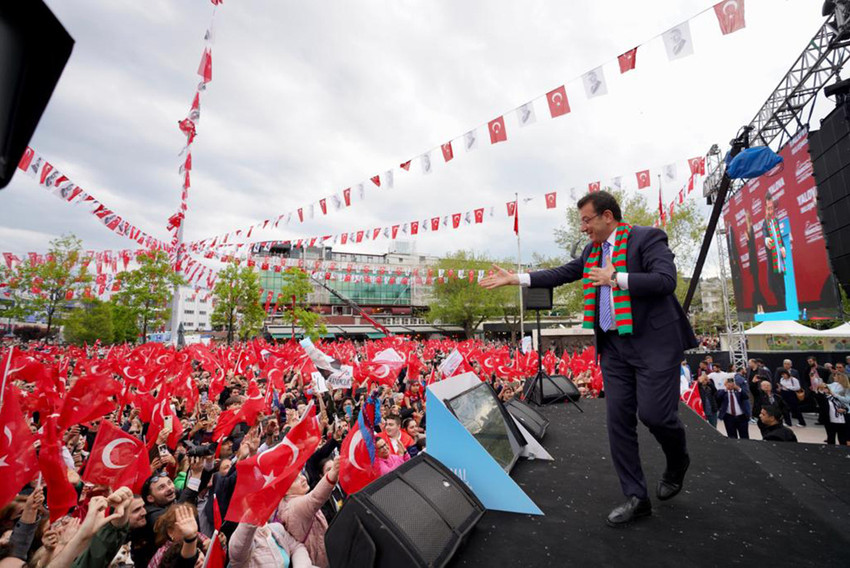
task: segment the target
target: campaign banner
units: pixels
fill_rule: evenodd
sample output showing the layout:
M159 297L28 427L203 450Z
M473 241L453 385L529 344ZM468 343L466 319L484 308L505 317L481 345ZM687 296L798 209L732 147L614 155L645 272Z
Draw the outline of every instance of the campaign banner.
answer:
M740 321L792 320L837 317L839 313L839 296L829 263L822 228L817 209L817 190L808 149L808 130L801 130L778 152L784 161L760 177L749 181L724 205L723 214L737 312Z

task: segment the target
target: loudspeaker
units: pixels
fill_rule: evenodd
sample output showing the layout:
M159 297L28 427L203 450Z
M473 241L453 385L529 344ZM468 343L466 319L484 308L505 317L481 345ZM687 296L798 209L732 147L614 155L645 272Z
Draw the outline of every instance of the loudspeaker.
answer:
M507 402L505 406L511 416L521 423L537 440L542 440L549 425L549 420L526 403L514 398Z
M826 244L827 253L837 282L850 294L850 124L844 105L834 109L821 123L821 128L809 134L809 150L813 165L813 172L817 185L818 211Z
M580 398L580 393L577 387L568 377L561 375L545 375L538 380L536 376L527 378L524 390L524 399L536 402L540 400L540 404L550 404L567 398L570 402L577 402ZM538 395L537 390L542 385L542 396Z
M0 188L5 187L11 179L22 157L66 63L70 56L74 41L42 0L0 2L0 98Z
M529 310L551 310L553 307L553 288L538 288L526 287L522 289L523 305L524 309Z
M432 567L446 565L484 513L484 507L463 481L429 454L422 453L347 498L345 503L328 528L325 543L331 567L365 568L370 567L393 568L400 566Z

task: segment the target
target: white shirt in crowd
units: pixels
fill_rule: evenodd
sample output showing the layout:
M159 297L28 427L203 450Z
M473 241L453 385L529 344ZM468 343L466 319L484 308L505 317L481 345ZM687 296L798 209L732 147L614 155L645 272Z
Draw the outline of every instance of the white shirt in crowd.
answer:
M714 383L715 387L718 391L725 388L725 383L726 379L730 378L734 378L734 373L718 371L719 372L713 372L708 374L708 376Z
M788 377L780 380L780 384L783 389L791 391L796 391L800 390L800 384L798 380L793 377Z

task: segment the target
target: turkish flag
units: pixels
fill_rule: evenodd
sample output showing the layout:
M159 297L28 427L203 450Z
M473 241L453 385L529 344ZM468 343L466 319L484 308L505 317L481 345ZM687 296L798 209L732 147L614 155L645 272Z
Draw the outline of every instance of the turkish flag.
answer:
M459 227L462 215L460 214L462 213L454 213L456 214L452 214L452 225L455 230Z
M515 201L511 201L513 202L507 202L506 207L507 205L507 212L508 216L514 216L515 214L517 202Z
M679 204L683 204L685 196L685 188L683 188L679 190L678 196L678 200Z
M239 461L237 465L237 481L225 519L229 521L261 525L265 524L300 472L306 462L316 449L321 439L321 435L313 403L311 403L300 420L277 446L248 459Z
M400 168L406 170L404 171L409 171L410 166L411 164L411 160L409 160L405 162L400 164Z
M347 207L351 205L351 190L350 188L346 188L343 192L343 196L345 205Z
M681 398L692 410L705 419L705 416L701 396L699 392L699 384L696 380L691 388L683 394Z
M417 235L419 230L419 222L417 221L412 221L410 227L411 235Z
M29 167L34 157L34 151L28 146L22 156L18 166L21 170L26 171Z
M651 183L650 170L643 170L635 174L637 179L638 189L643 189L650 186Z
M260 415L266 407L264 403L264 398L260 392L257 384L252 380L248 388L247 397L244 402L239 408L226 410L220 415L213 433L213 440L216 441L228 436L236 425L242 422L246 422L249 427L253 427L256 423Z
M547 209L552 209L556 208L556 200L557 192L553 192L545 194L546 206Z
M114 489L124 486L131 488L134 493L139 493L144 482L150 475L150 463L147 450L140 440L128 434L110 422L104 420L100 425L82 479L87 482L109 486Z
M564 84L563 85L547 93L546 95L551 117L554 118L569 113L570 109Z
M303 223L304 219L303 208L298 208L297 213L298 213L299 221Z
M592 182L588 184L588 191L591 193L600 191L601 186L601 182L597 181L596 182Z
M370 458L370 453L359 424L355 424L346 437L342 444L340 451L340 462L339 485L349 495L355 493L379 477L379 473ZM372 444L374 444L374 434L371 434ZM366 427L367 437L370 433Z
M696 157L688 160L691 176L698 174L701 175L705 175L705 157Z
M327 215L327 207L326 198L323 198L319 200L320 209L321 209L323 215Z
M451 141L441 145L441 148L445 163L446 162L450 162L453 158L453 152L452 145Z
M373 183L378 187L382 186L381 185L380 177L381 176L377 175L370 178Z
M491 144L495 144L500 142L507 141L507 137L503 115L497 118L492 120L488 123L488 128L490 135Z
M634 48L618 56L618 61L621 74L625 73L635 68L637 47Z
M198 70L198 74L203 78L203 82L206 83L210 82L212 78L212 63L211 48L205 48L199 66Z
M479 208L474 210L474 214L475 224L479 224L483 222L484 214L484 210L483 208Z
M396 240L398 232L400 226L398 225L393 225L391 228L391 238Z
M147 434L148 438L148 449L153 448L161 431L165 426L165 418L170 415L172 423L172 430L167 439L167 446L172 449L176 449L176 445L182 435L182 426L178 418L171 408L170 402L170 394L164 387L159 394L158 402L154 406L151 412L151 418Z
M431 230L436 232L439 228L440 223L440 219L439 217L435 217L431 219Z
M3 426L4 435L0 435L0 476L4 480L0 487L0 507L4 506L16 496L21 488L32 480L38 470L38 463L34 445L35 439L21 412L17 393L18 389L11 381L7 381L5 386L4 401L0 411L0 422Z
M111 378L111 373L107 373L86 375L78 379L65 397L58 423L59 428L64 430L74 425L83 423L100 418L113 411L116 406L116 401L109 398L120 394L122 387L119 382Z
M714 8L722 34L726 35L745 28L745 0L725 0L714 5Z
M77 505L77 494L75 488L68 480L67 467L61 455L61 440L58 434L58 428L54 416L48 416L43 427L43 432L41 438L41 446L38 457L38 463L47 487L47 500L51 522L66 515L69 510Z
M356 241L357 243L361 243L363 239L364 233L365 232L361 230L356 232Z
M218 537L218 530L215 530L210 540L209 549L204 565L204 568L224 568L227 564L227 556Z

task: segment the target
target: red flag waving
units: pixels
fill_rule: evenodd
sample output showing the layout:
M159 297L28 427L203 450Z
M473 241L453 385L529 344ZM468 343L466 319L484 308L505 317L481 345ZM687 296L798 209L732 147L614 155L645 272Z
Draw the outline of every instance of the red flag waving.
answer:
M488 123L488 128L490 135L491 144L495 144L500 142L507 141L507 135L503 115L497 118L492 120Z
M693 410L705 420L705 416L700 392L699 391L699 384L696 380L690 389L691 390L685 392L681 399Z
M138 439L128 434L113 424L107 421L103 421L100 426L92 448L90 456L82 477L83 481L110 486L116 488L123 486L131 488L135 493L139 493L145 480L150 474L150 464L147 451L143 443Z
M714 8L723 36L745 28L745 0L725 0L714 5Z
M621 74L625 73L635 68L637 47L634 48L618 56L618 61Z
M121 393L121 384L113 379L109 373L95 375L87 375L78 379L65 397L58 423L59 428L64 430L74 425L101 418L115 409L116 402L109 398Z
M356 422L344 440L340 450L340 465L339 484L348 495L355 493L379 477L378 471L371 462L368 447Z
M38 465L34 446L35 438L32 434L20 410L20 406L15 386L8 380L3 397L3 402L0 408L0 424L2 424L4 435L0 436L0 478L4 479L0 487L0 507L4 506L14 498L22 487L31 481L38 469Z
M649 187L651 182L650 174L650 170L644 170L635 173L638 185L638 189L643 189Z
M243 522L258 525L265 524L298 475L303 466L318 446L321 436L314 406L311 402L298 424L293 427L280 444L273 448L246 460L237 462L237 483L225 519L234 522Z
M51 522L63 516L77 504L77 494L75 488L69 481L67 473L67 467L61 455L61 440L59 436L55 417L51 416L46 419L41 440L41 447L38 457L38 461L47 489L47 500Z
M554 118L566 114L570 112L570 108L566 93L565 86L563 85L547 93L547 100L549 107L551 117Z

